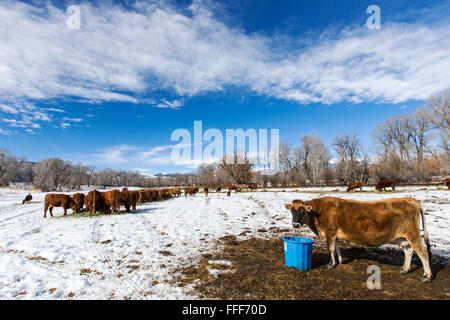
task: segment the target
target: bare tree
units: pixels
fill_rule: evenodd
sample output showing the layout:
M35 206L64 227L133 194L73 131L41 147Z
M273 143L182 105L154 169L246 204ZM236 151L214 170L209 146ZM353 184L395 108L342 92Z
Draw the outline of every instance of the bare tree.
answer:
M361 142L356 134L350 135L346 134L335 138L332 145L338 156L338 162L336 168L336 174L338 179L343 183L347 183L351 181L364 180L364 172L366 171L361 168L368 165L364 161L366 155L363 150Z
M5 149L0 149L0 186L6 186L15 181L20 175L22 171L23 167L24 159L20 160L10 154L9 150Z
M254 166L254 162L251 161L247 153L243 152L241 153L235 153L232 155L224 156L218 164L219 167L224 170L233 181L238 184L247 184L251 182L252 176L252 170Z
M440 93L431 96L426 103L426 107L429 111L430 116L430 120L432 124L435 129L439 130L442 141L440 147L444 149L447 153L447 156L450 152L449 144L450 138L450 89L446 89Z

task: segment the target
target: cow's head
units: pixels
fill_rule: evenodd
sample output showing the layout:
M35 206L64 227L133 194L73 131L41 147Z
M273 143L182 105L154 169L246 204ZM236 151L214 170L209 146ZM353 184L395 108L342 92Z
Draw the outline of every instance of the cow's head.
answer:
M285 205L286 209L290 210L292 214L292 224L294 228L299 228L297 227L302 226L306 223L305 219L305 215L306 215L310 212L311 212L312 208L311 206L304 203L303 201L299 200L294 200L293 199L292 204L287 204Z
M78 206L77 204L73 199L73 198L69 196L69 205L71 209L75 212L79 211L78 210Z

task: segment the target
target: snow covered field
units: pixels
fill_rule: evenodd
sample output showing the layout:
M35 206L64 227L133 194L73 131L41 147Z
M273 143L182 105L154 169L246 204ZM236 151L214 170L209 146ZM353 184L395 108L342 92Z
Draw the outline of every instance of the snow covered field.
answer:
M337 188L301 189L299 193L292 189L235 193L229 198L223 193L198 194L194 197L182 197L138 206L137 212L127 214L90 217L77 215L62 217L63 208L54 208L54 218L43 219L43 200L46 193L33 193L33 203L22 205L22 201L28 191L0 189L0 299L177 299L196 298L190 287L177 287L173 282L173 271L179 266L198 261L201 255L217 248L217 239L227 235L235 235L239 239L254 236L270 236L270 232L265 233L256 231L276 227L294 231L291 227L291 215L283 206L293 199L308 200L325 194L344 198L362 200L374 200L383 198L412 196L422 202L426 212L426 222L434 253L450 258L450 198L450 191L428 187L428 191L417 187L397 187L403 192L391 193L332 193ZM312 237L308 229L302 228L298 231Z

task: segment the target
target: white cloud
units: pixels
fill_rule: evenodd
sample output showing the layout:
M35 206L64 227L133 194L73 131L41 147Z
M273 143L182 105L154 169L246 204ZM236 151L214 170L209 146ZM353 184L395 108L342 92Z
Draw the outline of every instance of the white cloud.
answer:
M183 106L183 102L182 102L179 100L167 101L169 100L163 99L162 102L159 103L155 106L159 108L164 108L177 109Z
M80 122L84 120L81 118L75 118L63 117L62 120L67 121L76 122Z
M303 103L318 102L324 103L374 101L401 103L411 99L424 100L432 93L450 87L450 81L446 70L450 70L450 27L447 19L433 24L411 23L383 23L381 30L369 30L361 26L332 34L333 38L324 36L304 47L291 47L296 39L291 39L289 47L284 47L274 38L253 34L249 35L238 29L232 29L214 18L209 9L198 0L190 8L190 15L184 15L166 4L138 2L132 11L127 11L120 6L81 4L82 24L80 30L69 30L65 27L67 16L64 11L47 4L41 7L8 0L0 3L0 36L2 43L0 54L0 102L76 97L81 101L125 101L133 103L147 101L152 90L170 89L182 97L222 90L228 86L239 86L247 88L259 94ZM180 99L155 103L156 107L177 108L183 104Z
M56 108L45 108L45 110L52 111L52 112L65 113L66 111L62 109Z
M11 133L11 131L9 130L5 130L1 128L0 129L0 134L6 135L10 135Z
M118 145L109 147L100 150L95 154L91 156L103 163L123 163L127 161L128 156L130 152L136 149L137 147L129 145Z
M15 109L15 108L4 104L0 104L0 110L1 110L6 113L15 114L19 113L17 112L19 111Z

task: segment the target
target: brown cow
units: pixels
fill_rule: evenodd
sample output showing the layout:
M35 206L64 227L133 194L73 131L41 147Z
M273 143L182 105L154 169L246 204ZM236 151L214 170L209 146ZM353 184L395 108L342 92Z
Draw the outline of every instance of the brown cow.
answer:
M382 191L384 188L384 191L386 191L386 187L391 187L394 192L395 190L395 181L391 179L387 179L389 180L382 180L378 182L375 188L378 191Z
M75 212L77 209L77 205L74 201L69 195L61 194L47 194L45 197L44 214L44 218L46 218L46 213L49 208L50 215L53 217L52 210L53 212L53 207L62 207L64 210L64 216L68 215L67 214L67 209L70 208Z
M29 203L30 203L30 202L32 199L32 195L30 192L25 198L22 203L22 204Z
M149 202L157 200L158 196L158 194L157 190L151 189L141 189L143 190L139 190L140 196L140 201L138 202L142 203Z
M219 185L216 189L216 192L220 192L222 189L221 185L220 187Z
M349 184L347 189L346 192L349 192L357 188L359 188L361 192L362 190L362 182L360 181L355 181L357 182L352 182Z
M131 200L130 204L132 208L133 211L136 211L136 206L138 202L139 204L140 195L139 191L135 190L136 191L129 191L130 193L130 200Z
M256 190L257 188L257 184L256 183L252 183L248 185L248 188L252 191Z
M192 196L196 196L195 195L199 190L198 188L194 188L190 187L188 188L184 188L184 193L186 198L188 194Z
M121 198L119 189L109 190L111 191L102 192L106 208L106 211L110 211L108 210L111 209L111 214L115 213L120 214L120 202Z
M322 240L326 240L331 259L329 267L333 269L336 265L334 254L336 250L339 263L343 261L339 251L337 239L341 239L355 243L362 246L375 247L389 243L401 244L405 254L405 259L402 272L409 272L411 268L411 260L415 250L422 262L424 270L424 280L431 280L432 276L430 265L431 259L431 250L422 206L418 200L411 198L395 198L373 201L360 201L341 199L333 197L325 197L307 201L293 200L291 204L286 204L286 208L292 212L292 222L294 229L305 224ZM422 243L420 231L420 217L422 217L422 223L427 251Z
M120 191L120 204L122 204L125 206L126 212L130 212L131 202L131 193L127 190L124 190Z
M230 197L231 196L231 192L229 189L227 192L227 197Z
M86 208L86 212L89 211L91 215L97 211L101 212L106 213L106 206L103 194L100 192L96 190L92 190L86 195L84 203L85 203Z
M172 196L177 197L181 196L181 188L177 187L173 188L170 188L169 191Z
M208 196L209 190L207 187L204 187L205 196Z
M233 191L238 192L238 187L234 185L228 185L228 191L230 191L235 190Z
M77 209L76 212L81 212L83 208L85 199L85 195L82 193L75 193L72 197L74 201L77 205Z
M443 180L444 186L445 184L448 188L449 190L450 188L450 178L445 179Z

